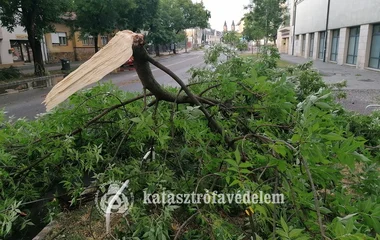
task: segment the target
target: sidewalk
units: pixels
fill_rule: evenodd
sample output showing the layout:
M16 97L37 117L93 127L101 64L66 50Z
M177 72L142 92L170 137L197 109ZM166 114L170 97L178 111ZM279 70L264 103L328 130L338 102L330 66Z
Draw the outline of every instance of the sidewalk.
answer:
M336 83L345 80L347 81L347 88L345 88L347 94L347 98L339 101L344 106L348 109L351 110L366 114L370 113L373 109L366 109L366 106L373 104L380 104L380 72L369 70L365 70L357 69L353 67L345 65L339 65L328 62L325 63L320 60L313 60L313 67L319 71L326 83ZM296 64L303 64L311 60L284 54L281 54L281 59L288 62Z
M347 80L347 89L380 89L380 71L366 70L357 69L353 67L345 65L338 65L333 63L327 62L325 63L320 60L313 60L313 67L319 71L327 83L334 83L339 82L343 80ZM300 57L290 56L292 55L281 54L281 59L292 63L299 64L305 63L311 60Z

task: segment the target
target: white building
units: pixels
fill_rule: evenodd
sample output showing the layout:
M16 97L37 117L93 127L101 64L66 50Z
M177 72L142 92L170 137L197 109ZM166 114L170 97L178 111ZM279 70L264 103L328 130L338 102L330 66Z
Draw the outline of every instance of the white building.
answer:
M9 32L6 28L0 26L0 64L13 64L29 62L33 62L33 54L28 42L28 36L23 27L18 26L15 27L13 32ZM46 45L42 43L41 45L43 56L43 58L46 62L47 54Z
M297 0L295 11L290 10L291 16L291 25L295 12L295 26L290 27L289 31L290 39L288 47L288 54L292 54L293 50L293 27L295 28L294 55L314 59L324 59L329 62L354 66L361 69L380 69L380 0ZM327 37L327 43L325 48L325 40ZM289 3L291 8L294 3Z

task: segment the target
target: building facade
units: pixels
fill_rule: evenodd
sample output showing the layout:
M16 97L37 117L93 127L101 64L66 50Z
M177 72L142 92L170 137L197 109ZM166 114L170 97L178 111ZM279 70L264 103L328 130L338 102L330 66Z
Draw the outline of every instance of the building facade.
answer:
M283 7L287 9L286 18L287 16L287 21L284 22L280 27L277 34L277 38L276 43L280 53L291 54L292 31L292 29L291 24L294 19L293 18L293 13L292 15L294 5L290 4L290 0L287 0L284 6Z
M45 33L41 42L41 47L43 56L43 60L47 63L56 63L60 62L60 59L68 59L72 61L81 61L88 60L95 52L94 37L90 36L83 38L80 37L80 32L72 33L71 28L63 24L54 24L55 32L51 33ZM0 28L0 64L10 65L15 64L22 64L30 62L33 62L33 54L28 42L28 36L22 27L15 27L14 31L10 32L5 28ZM106 36L98 36L98 43L99 49L106 45L112 36L108 35Z
M16 26L13 32L9 32L6 28L0 26L0 64L23 64L26 62L33 62L33 54L28 41L28 35L21 26ZM45 61L47 60L46 55L46 47L41 43L43 58Z
M350 65L360 69L380 69L380 0L362 0L359 2L355 0L299 0L295 6L294 11L291 11L291 18L294 17L294 26L291 26L289 34L291 43L288 48L288 52L297 56L314 59L319 59L343 65ZM293 32L293 28L295 37L292 40Z

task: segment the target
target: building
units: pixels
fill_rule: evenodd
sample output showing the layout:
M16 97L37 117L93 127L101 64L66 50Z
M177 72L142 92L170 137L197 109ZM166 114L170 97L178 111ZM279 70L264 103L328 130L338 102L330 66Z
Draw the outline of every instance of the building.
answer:
M233 31L234 33L235 29L235 24L233 19L231 26L231 31Z
M9 32L6 28L0 26L0 64L4 64L8 65L15 64L22 64L33 61L33 54L28 41L28 36L23 27L19 26L16 26L13 32ZM46 54L46 48L43 43L42 45L43 60L47 61Z
M48 33L44 34L41 44L43 59L46 63L56 63L60 62L60 59L68 59L72 61L81 61L88 60L95 53L94 38L93 36L88 36L85 38L81 38L80 32L76 32L72 33L71 28L62 23L58 24L54 24L55 32L53 33ZM5 64L7 65L28 63L33 61L33 54L28 42L28 36L22 27L17 26L12 33L5 28L0 28L0 64ZM108 42L112 35L108 35L106 36L98 36L98 44L99 48L103 47Z
M237 23L237 28L238 26L237 31L238 33L242 34L244 30L244 26L245 22L244 23L244 18L242 19Z
M187 29L185 30L187 38L187 46L188 48L197 47L201 45L199 44L208 44L212 45L221 42L222 32L212 29L207 29L209 28L203 29L198 28L195 28L191 29Z
M89 60L95 52L94 36L89 36L82 38L80 32L76 32L72 33L71 28L63 24L55 24L55 32L45 34L45 43L47 48L49 63L56 63L60 61L60 59L68 59L72 61L80 61ZM106 45L111 37L112 36L98 36L98 43L99 49Z
M380 0L361 0L360 2L353 0L298 0L295 5L289 4L294 7L294 11L290 11L292 25L289 34L291 38L287 53L313 59L319 59L343 65L349 65L361 69L380 69ZM293 39L293 29L295 30Z
M225 21L223 28L223 32L227 32L228 31L227 22Z
M293 5L292 3L291 5L289 0L287 0L284 6L283 7L288 10L287 11L286 16L286 20L280 27L277 34L277 38L276 43L280 53L284 53L287 54L291 53L291 49L292 31L293 33L292 28L290 23L293 21L293 14L291 14L293 11Z

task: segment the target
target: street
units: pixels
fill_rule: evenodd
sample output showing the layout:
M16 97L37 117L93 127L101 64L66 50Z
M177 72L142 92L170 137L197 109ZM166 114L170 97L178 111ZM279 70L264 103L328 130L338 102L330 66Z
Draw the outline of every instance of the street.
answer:
M45 107L42 103L51 88L45 88L41 89L35 89L23 92L0 96L0 109L4 109L8 117L13 116L16 118L21 118L25 117L28 119L33 119L37 114L45 112ZM187 82L189 75L188 70L192 67L202 66L203 62L203 51L193 51L195 52L185 53L173 56L163 57L159 59L161 63L170 69L175 73L183 80ZM142 92L142 85L135 71L127 71L125 72L110 74L101 80L101 82L106 82L111 81L122 90L132 92ZM162 71L153 66L151 66L152 71L157 81L163 85L174 86L178 86L174 80Z

